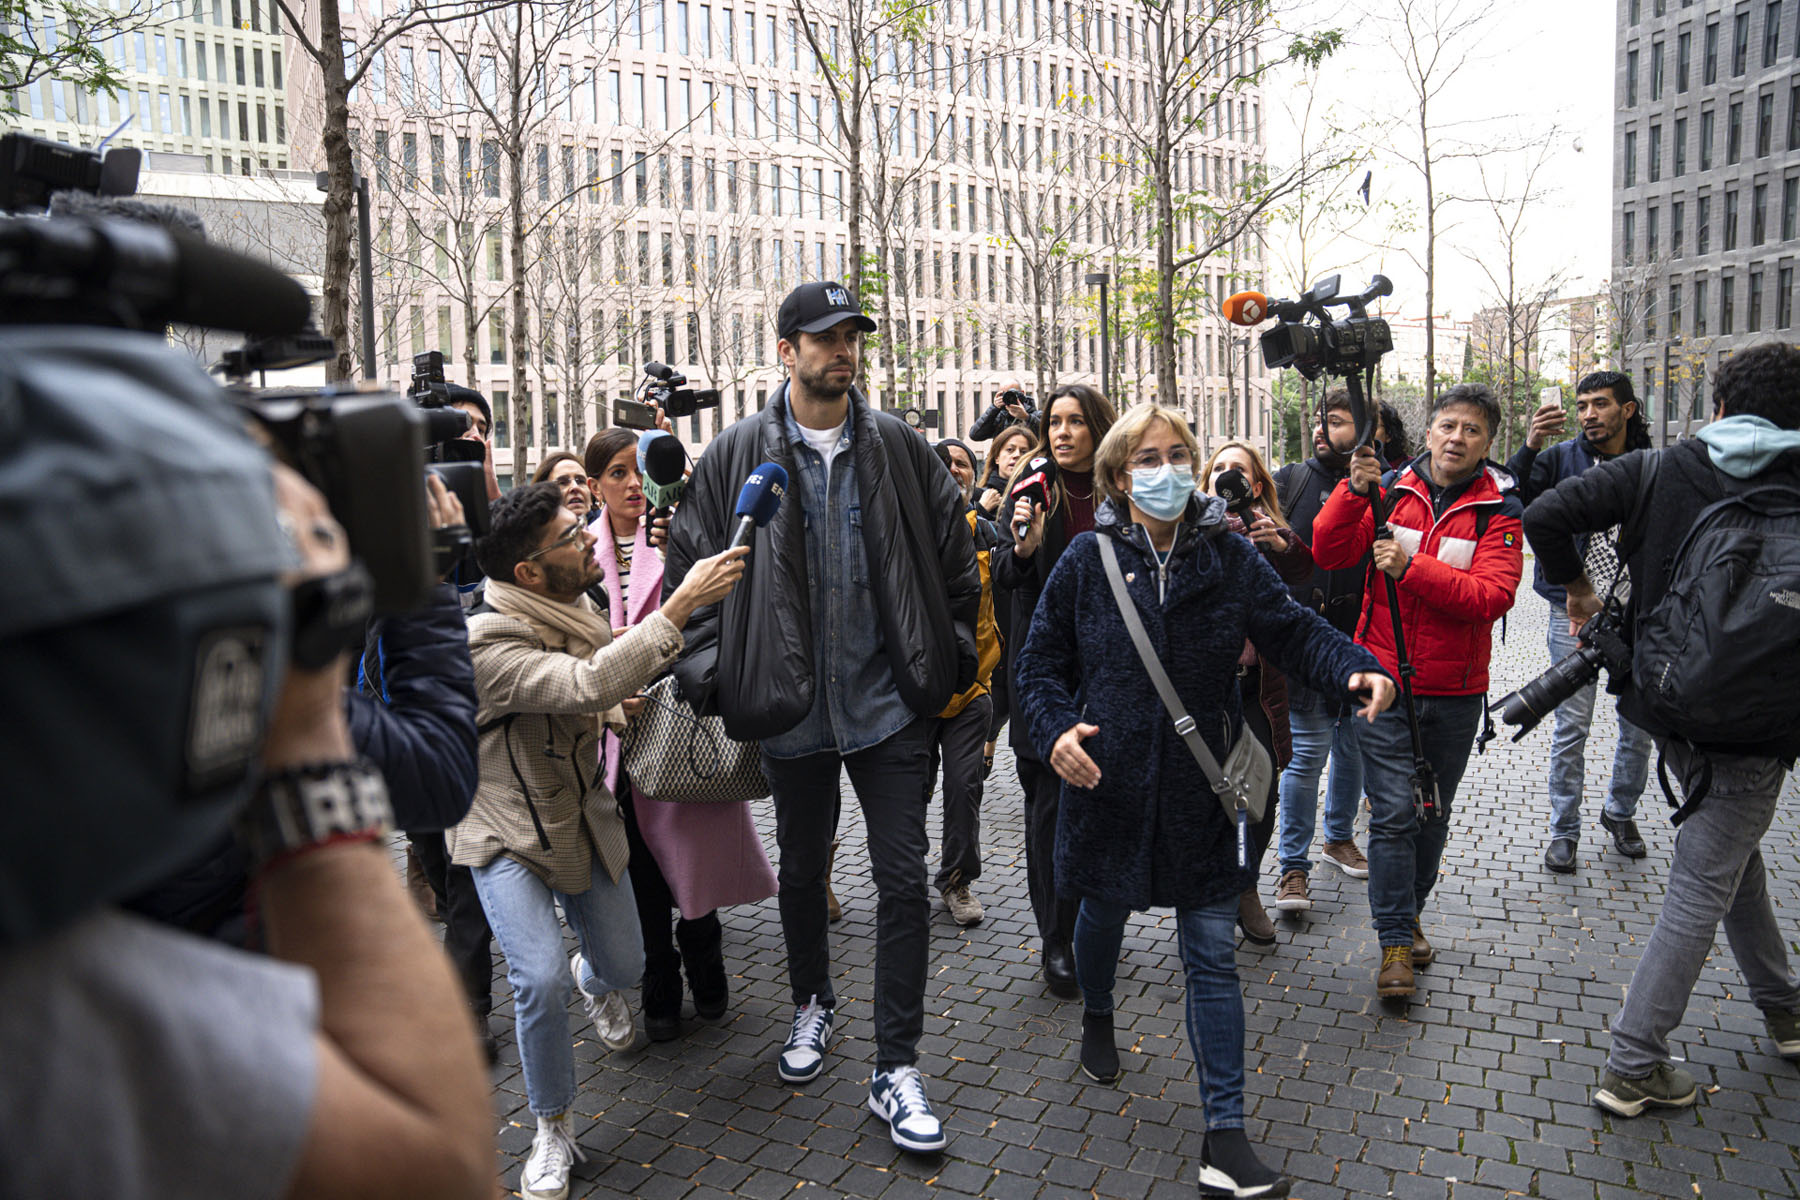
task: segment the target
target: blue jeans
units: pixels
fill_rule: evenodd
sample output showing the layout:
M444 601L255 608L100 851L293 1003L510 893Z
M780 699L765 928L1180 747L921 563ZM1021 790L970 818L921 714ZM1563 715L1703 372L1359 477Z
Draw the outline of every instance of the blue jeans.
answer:
M1364 766L1364 780L1371 802L1368 890L1372 917L1382 946L1411 946L1413 928L1437 879L1442 852L1448 835L1454 796L1469 757L1486 698L1480 694L1467 696L1423 696L1415 698L1424 753L1435 773L1441 810L1437 819L1421 824L1415 814L1411 784L1413 769L1412 745L1404 703L1400 701L1358 731Z
M1325 837L1328 842L1352 841L1356 806L1363 792L1363 770L1354 715L1331 716L1320 699L1311 698L1290 704L1288 716L1292 745L1291 760L1281 775L1279 787L1280 811L1279 854L1281 871L1310 871L1309 855L1318 805L1319 779L1330 758L1324 817Z
M1178 945L1186 976L1186 1019L1191 1048L1197 1065L1207 1130L1243 1128L1245 1014L1235 955L1238 897L1233 895L1196 908L1177 909ZM1111 1013L1112 993L1125 924L1132 913L1129 907L1083 897L1075 924L1073 942L1077 977L1088 1012Z
M1800 1010L1800 985L1790 970L1783 933L1772 905L1760 843L1772 820L1787 771L1774 757L1713 756L1711 786L1699 807L1679 826L1662 905L1652 933L1633 974L1622 1010L1612 1023L1608 1068L1626 1078L1642 1078L1669 1057L1667 1036L1679 1025L1721 923L1754 1003L1761 1009ZM1685 795L1698 767L1685 746L1669 744L1665 764L1681 783Z
M1581 824L1580 811L1584 786L1584 753L1596 702L1597 685L1591 685L1565 700L1556 710L1548 784L1551 811L1551 839L1579 840ZM1609 789L1603 812L1614 819L1632 819L1648 779L1651 735L1621 717ZM1577 639L1569 633L1566 607L1551 604L1547 641L1552 663L1576 651Z
M555 904L559 902L591 971L583 985L594 995L636 986L643 974L644 944L628 875L613 883L598 860L592 864L592 884L587 891L572 895L553 891L526 866L503 854L485 866L473 868L475 884L506 963L508 980L513 989L516 1033L530 1110L537 1116L554 1117L567 1112L576 1095L573 1046L568 1023L568 1005L572 983Z

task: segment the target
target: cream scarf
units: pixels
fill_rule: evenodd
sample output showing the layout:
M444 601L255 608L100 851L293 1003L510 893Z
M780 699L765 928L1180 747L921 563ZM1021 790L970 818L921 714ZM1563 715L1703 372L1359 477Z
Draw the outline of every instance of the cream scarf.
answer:
M494 610L528 624L549 649L562 651L581 659L590 659L613 640L609 621L596 611L585 594L572 603L555 601L514 585L490 579L485 586L486 599ZM616 705L602 713L591 714L589 718L596 736L600 737L608 726L621 732L627 722L622 708Z

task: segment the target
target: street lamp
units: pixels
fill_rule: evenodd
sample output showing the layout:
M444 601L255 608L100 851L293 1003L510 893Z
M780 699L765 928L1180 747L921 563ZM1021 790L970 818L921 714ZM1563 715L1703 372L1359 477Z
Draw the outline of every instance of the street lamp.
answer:
M1110 310L1108 306L1108 288L1111 281L1109 272L1093 272L1085 275L1085 283L1091 287L1097 286L1099 290L1099 304L1101 315L1101 348L1102 354L1101 387L1108 400L1114 400L1110 367Z
M353 176L358 210L360 281L362 317L362 352L364 379L375 379L374 303L373 299L370 202L367 178L358 173ZM316 172L315 177L316 190L330 192L329 172Z

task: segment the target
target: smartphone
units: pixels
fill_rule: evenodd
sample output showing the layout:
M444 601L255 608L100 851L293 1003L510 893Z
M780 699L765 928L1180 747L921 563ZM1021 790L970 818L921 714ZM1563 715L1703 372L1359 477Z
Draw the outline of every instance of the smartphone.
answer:
M1540 389L1538 400L1540 406L1552 405L1561 408L1563 403L1562 390L1561 385L1550 385Z
M633 401L620 399L615 401L613 412L613 422L616 426L640 430L652 430L658 428L656 419L657 415L655 407Z

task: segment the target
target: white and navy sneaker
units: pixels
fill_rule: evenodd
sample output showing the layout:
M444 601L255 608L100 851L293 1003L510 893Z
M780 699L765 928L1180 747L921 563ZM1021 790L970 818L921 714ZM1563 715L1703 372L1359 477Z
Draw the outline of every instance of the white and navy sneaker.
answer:
M918 1153L931 1153L943 1149L947 1140L941 1123L932 1111L926 1096L923 1078L914 1066L875 1071L870 1087L869 1106L872 1112L888 1122L892 1141L903 1150Z
M822 1072L825 1054L829 1048L835 1022L835 1010L818 1004L816 995L797 1009L788 1039L778 1060L778 1075L786 1083L805 1083L814 1079Z

